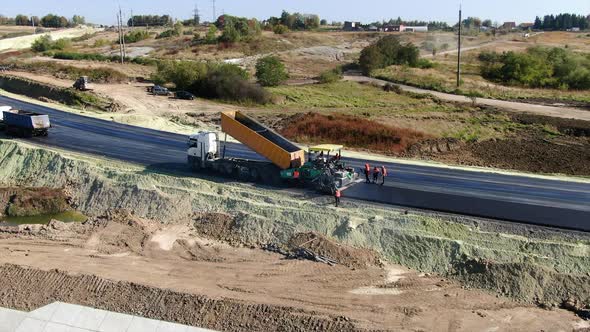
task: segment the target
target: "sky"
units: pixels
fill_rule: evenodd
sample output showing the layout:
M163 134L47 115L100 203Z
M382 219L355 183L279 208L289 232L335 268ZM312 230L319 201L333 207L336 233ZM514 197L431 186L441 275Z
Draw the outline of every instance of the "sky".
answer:
M406 1L402 0L373 0L369 1L349 0L216 0L216 15L227 14L263 19L273 16L279 16L283 9L288 11L315 14L330 21L359 21L366 23L399 17L408 20L445 21L452 24L457 21L459 1L431 0ZM78 14L86 17L88 22L110 25L115 23L115 13L120 4L127 18L133 9L133 14L168 14L176 18L183 19L191 17L196 3L200 9L202 20L211 20L213 16L212 0L174 0L170 1L154 0L23 0L17 1L1 0L0 14L7 16L19 14L42 16L48 13L53 13L69 17ZM555 14L567 12L590 15L590 0L464 0L462 4L464 16L474 16L502 23L506 21L533 22L536 15Z

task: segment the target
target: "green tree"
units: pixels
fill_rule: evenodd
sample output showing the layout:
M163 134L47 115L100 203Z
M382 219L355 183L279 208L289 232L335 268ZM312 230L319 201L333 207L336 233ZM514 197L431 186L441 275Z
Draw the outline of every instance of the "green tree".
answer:
M20 26L24 26L31 25L31 23L29 20L28 16L19 14L15 18L15 24Z
M81 25L82 25L86 24L85 17L83 16L78 15L74 15L71 20L72 24L76 26Z
M288 73L285 66L280 59L276 56L267 56L258 60L256 66L256 77L259 83L264 86L276 86L286 81L289 77Z
M211 24L205 38L205 43L208 44L216 44L217 42L217 36L218 30L216 26L212 24Z
M286 26L282 24L278 24L273 27L273 32L276 34L284 34L288 32L289 32L289 28Z

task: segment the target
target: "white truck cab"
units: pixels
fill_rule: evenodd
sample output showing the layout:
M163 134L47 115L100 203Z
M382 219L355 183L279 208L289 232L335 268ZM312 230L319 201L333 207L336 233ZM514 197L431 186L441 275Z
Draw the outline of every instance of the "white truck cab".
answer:
M217 133L213 132L199 132L199 133L191 135L188 143L189 147L188 152L188 156L197 159L202 160L213 159L219 156L219 142Z

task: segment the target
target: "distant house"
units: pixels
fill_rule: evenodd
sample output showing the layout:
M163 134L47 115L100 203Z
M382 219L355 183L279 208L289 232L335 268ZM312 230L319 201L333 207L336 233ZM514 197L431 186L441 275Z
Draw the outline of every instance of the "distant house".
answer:
M578 27L574 27L570 29L572 33L573 32L579 32L582 30Z
M521 23L519 26L520 29L525 30L532 29L534 27L534 23Z
M405 26L401 25L387 25L383 26L383 31L386 32L402 32L405 28Z
M386 32L427 32L429 31L428 26L415 26L395 25L387 25L383 27L383 31Z
M406 32L427 32L429 31L428 26L406 26L403 31Z
M368 27L367 30L368 31L374 32L378 32L379 30L380 29L376 26L372 25Z
M505 30L513 30L517 28L516 22L505 22L500 28L500 29Z
M353 22L347 21L344 23L343 30L346 31L357 31L361 30L361 23L359 22Z

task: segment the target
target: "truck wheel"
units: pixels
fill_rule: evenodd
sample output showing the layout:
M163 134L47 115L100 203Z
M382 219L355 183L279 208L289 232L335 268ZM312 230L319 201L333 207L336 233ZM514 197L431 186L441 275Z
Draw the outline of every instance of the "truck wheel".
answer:
M250 179L250 180L254 182L258 182L260 179L260 172L257 167L252 167L254 168L251 168L249 173Z

